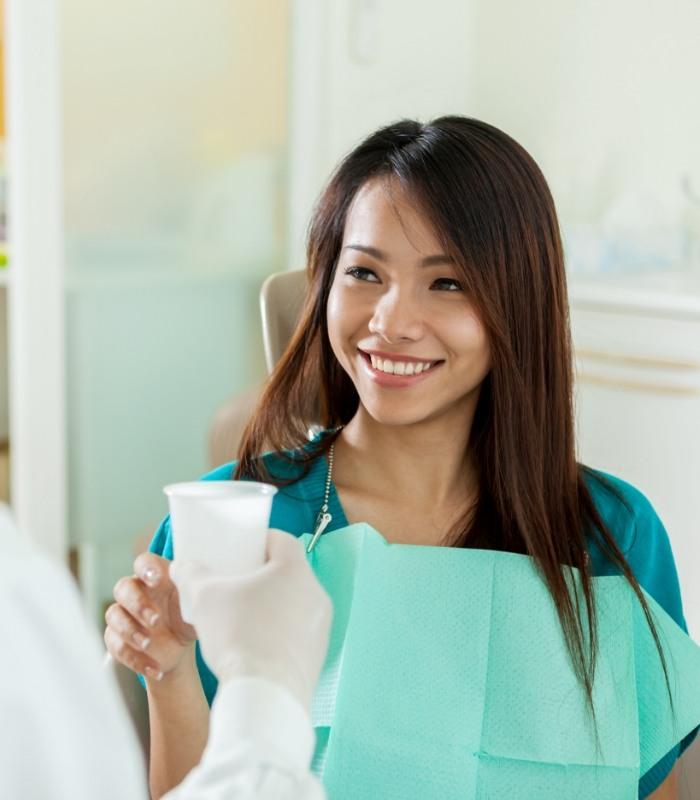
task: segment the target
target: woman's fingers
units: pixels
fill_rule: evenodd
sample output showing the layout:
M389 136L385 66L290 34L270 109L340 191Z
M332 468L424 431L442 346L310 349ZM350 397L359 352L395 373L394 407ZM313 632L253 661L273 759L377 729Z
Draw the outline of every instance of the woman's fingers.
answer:
M158 679L176 668L196 638L195 629L181 621L177 591L168 574L169 561L149 553L138 557L135 563L136 575L120 579L114 587L114 596L116 603L110 606L105 615L107 626L105 642L115 658L129 668L144 673L149 677Z
M139 555L134 562L134 572L142 581L151 597L158 602L160 609L167 618L167 625L180 644L184 645L196 640L196 633L193 627L182 619L180 607L179 592L169 573L170 561L147 551Z
M114 588L114 598L129 614L148 628L154 628L160 617L160 613L152 599L149 595L146 587L139 578L131 577L124 577L119 580Z
M159 590L168 589L170 585L169 572L168 573L169 562L168 560L149 552L139 554L134 562L134 569L135 575L141 579L150 588Z
M144 674L149 678L155 680L161 680L163 673L157 661L144 653L135 649L113 628L108 626L105 631L104 639L107 650L118 662L135 672Z
M143 651L147 650L151 642L151 634L145 627L141 625L129 614L119 604L115 603L108 608L105 616L105 620L108 626L121 636L124 641L128 642L137 649Z

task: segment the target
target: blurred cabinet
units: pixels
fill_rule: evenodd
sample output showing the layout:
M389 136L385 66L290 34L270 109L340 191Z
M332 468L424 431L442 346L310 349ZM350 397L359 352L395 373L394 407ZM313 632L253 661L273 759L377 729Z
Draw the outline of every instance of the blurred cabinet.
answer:
M688 307L676 314L668 307L663 309L620 307L606 302L603 286L599 303L589 297L584 301L572 296L572 329L576 358L576 393L579 460L591 466L615 474L636 486L650 499L668 531L678 568L687 622L696 638L700 632L700 511L697 498L700 487L700 297L696 315Z

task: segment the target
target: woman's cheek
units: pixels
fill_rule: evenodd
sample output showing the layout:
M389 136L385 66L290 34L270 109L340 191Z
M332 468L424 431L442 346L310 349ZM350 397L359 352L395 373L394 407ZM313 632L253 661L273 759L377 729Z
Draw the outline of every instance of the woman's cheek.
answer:
M479 317L471 310L467 314L463 312L452 315L447 315L443 317L445 328L450 340L459 344L460 349L474 352L487 353L489 348L485 329Z
M344 311L344 306L338 291L332 289L327 304L327 331L331 347L336 357L342 366L347 369L346 359L344 355L345 345L345 328L347 321Z

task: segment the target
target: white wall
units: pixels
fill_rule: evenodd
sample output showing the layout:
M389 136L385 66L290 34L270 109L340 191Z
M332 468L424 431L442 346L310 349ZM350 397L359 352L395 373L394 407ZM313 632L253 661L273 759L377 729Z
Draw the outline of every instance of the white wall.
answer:
M293 263L298 263L302 236L313 198L339 157L364 134L400 115L427 117L450 112L474 116L499 126L519 140L539 162L551 186L571 244L572 264L580 269L662 268L686 257L689 245L683 229L693 225L696 247L700 253L700 205L692 209L681 187L682 175L689 175L700 200L700 94L696 86L700 71L700 3L689 0L634 2L630 0L535 0L526 4L505 0L437 0L428 4L403 3L398 0L297 0L294 13L307 20L295 39L296 52L305 56L295 80L291 123L295 136L292 160L293 192L291 202ZM585 263L575 246L583 235L608 238L608 250L592 249L605 264ZM370 41L365 59L356 57L362 41ZM316 138L306 151L299 143L304 137ZM310 97L315 97L315 113L309 113Z
M576 0L536 0L526 4L492 0L478 4L477 90L474 109L521 139L536 153L556 185L563 214L598 214L606 203L609 184L664 185L671 177L676 183L683 169L692 169L700 182L700 96L694 85L700 73L700 4L686 0L669 3L658 0L642 3L625 0L580 2Z
M314 201L337 161L373 129L402 117L427 118L468 108L474 90L471 57L474 47L474 0L434 0L429 5L398 0L297 0L294 5L294 65L291 101L291 192L289 202L289 264L293 269L303 263L303 238Z
M592 224L616 237L608 269L665 267L685 255L682 231L690 210L681 185L683 174L690 175L700 196L700 94L696 86L700 70L700 4L686 0L663 2L543 0L522 4L499 0L479 1L474 113L504 128L527 147L539 161L551 185L562 220L568 228Z

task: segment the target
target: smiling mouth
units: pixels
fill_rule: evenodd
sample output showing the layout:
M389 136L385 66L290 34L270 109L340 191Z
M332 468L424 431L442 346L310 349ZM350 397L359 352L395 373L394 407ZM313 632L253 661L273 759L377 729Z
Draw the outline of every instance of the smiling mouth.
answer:
M432 361L407 361L399 359L391 360L393 359L382 358L366 353L358 348L358 351L370 368L375 374L407 379L414 378L424 375L431 372L445 361L441 359Z

